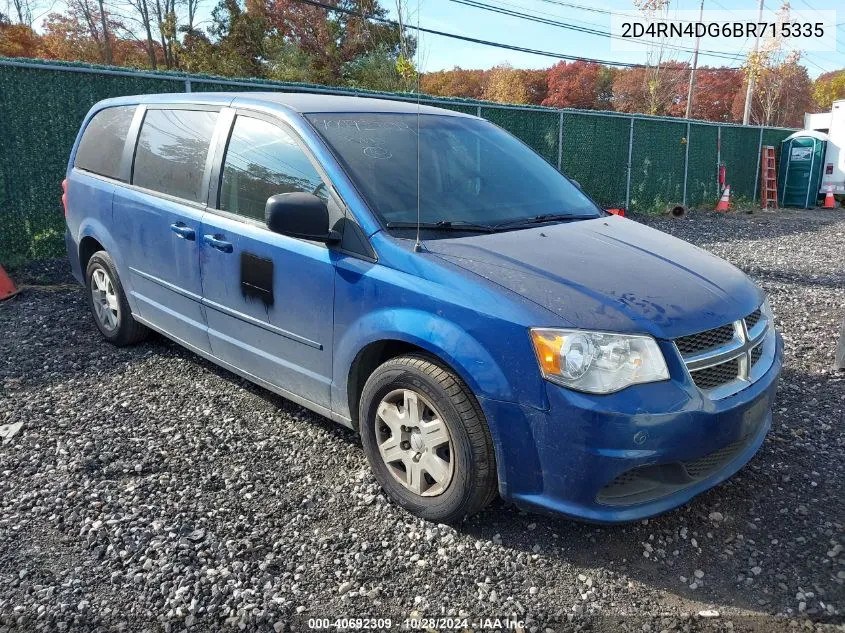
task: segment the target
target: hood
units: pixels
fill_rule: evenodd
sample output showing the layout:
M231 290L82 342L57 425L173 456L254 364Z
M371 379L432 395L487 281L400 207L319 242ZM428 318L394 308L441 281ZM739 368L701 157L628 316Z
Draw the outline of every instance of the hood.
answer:
M477 236L426 241L426 249L454 264L504 287L559 315L571 327L610 331L648 333L661 338L673 338L709 329L743 317L758 307L763 298L762 291L740 270L706 251L637 222L614 216Z

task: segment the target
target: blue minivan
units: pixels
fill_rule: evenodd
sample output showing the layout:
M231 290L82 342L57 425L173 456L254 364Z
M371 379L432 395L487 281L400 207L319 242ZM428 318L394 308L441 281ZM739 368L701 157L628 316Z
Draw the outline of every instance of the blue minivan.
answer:
M450 523L481 509L498 494L522 508L606 523L646 518L676 507L734 474L756 453L769 429L783 346L764 293L741 270L702 250L646 226L604 212L578 187L522 142L486 120L443 109L385 100L308 94L231 93L136 96L101 101L86 116L72 151L64 185L68 251L74 274L84 284L95 322L105 338L118 346L135 343L153 329L203 357L295 402L358 431L376 479L390 498L417 516Z

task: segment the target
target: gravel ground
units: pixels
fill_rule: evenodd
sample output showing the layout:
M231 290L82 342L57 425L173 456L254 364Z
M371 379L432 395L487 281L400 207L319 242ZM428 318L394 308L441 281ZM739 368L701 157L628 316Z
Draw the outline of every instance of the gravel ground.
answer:
M243 381L157 336L134 348L116 349L103 341L88 314L81 289L71 286L65 262L40 264L15 273L26 286L20 296L0 304L0 425L23 422L22 430L0 449L0 631L177 630L307 631L307 617L387 616L396 621L414 614L468 617L472 630L504 628L478 619L510 616L524 622L525 631L743 631L845 630L845 498L844 375L831 371L835 342L843 312L845 215L815 211L722 216L700 212L679 220L648 220L653 225L721 255L751 274L768 292L786 343L787 361L775 407L774 427L757 457L733 479L661 518L618 527L599 527L522 513L500 501L455 529L418 520L388 503L370 474L357 435Z

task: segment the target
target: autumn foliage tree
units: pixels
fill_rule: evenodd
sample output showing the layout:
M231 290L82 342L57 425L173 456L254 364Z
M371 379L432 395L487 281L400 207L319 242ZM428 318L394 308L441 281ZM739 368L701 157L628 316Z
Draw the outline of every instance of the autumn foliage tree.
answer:
M508 64L502 64L491 69L487 76L482 96L484 100L515 104L529 104L530 94L526 84L524 70L514 68Z
M799 64L796 55L788 55L781 61L764 63L757 71L757 78L751 106L751 122L756 125L791 127L802 127L804 113L814 110L813 91L812 83L805 67ZM734 98L733 113L735 120L741 120L745 101L745 87Z
M42 43L45 56L57 59L74 60L106 64L119 63L127 65L127 57L123 55L116 55L115 46L118 34L124 30L122 22L106 10L104 3L95 0L70 0L66 13L52 13L45 19ZM129 48L123 45L122 50Z
M691 116L696 119L727 122L734 120L732 108L737 97L740 93L744 96L743 77L739 70L727 68L715 68L704 66L697 70L695 80L695 91ZM682 91L682 100L679 104L685 112L687 93Z
M480 70L470 70L456 67L451 70L437 71L423 74L421 78L421 89L424 93L433 95L474 99L482 99L488 71Z
M328 4L338 7L342 11L335 12L293 0L270 0L267 9L268 21L278 36L302 50L311 60L313 77L319 83L336 84L342 81L345 66L359 57L377 50L386 51L396 59L400 56L402 45L398 26L373 21L360 17L356 14L385 18L388 12L375 0L328 0Z
M560 62L546 69L519 69L503 63L488 69L455 68L418 74L413 57L417 42L397 23L379 21L390 16L379 0L320 0L339 10L335 11L294 0L64 0L61 12L53 11L34 30L30 25L36 9L48 8L50 0L7 0L8 9L0 15L0 56L71 60L145 68L161 68L236 77L253 77L389 91L417 90L432 95L567 108L612 110L668 116L684 116L690 72L688 64L668 60L670 47L657 45L646 66L620 69L584 61ZM800 58L769 42L759 53L749 58L744 69L702 67L697 70L692 118L732 123L742 118L746 77L753 72L757 80L752 103L752 123L800 127L805 111L829 111L833 100L845 98L845 69L824 73L813 82ZM658 19L665 14L668 0L634 0L646 19ZM216 2L207 21L197 22L201 3ZM402 0L393 0L404 24L409 22Z
M523 71L522 77L525 84L528 96L528 103L536 105L542 104L548 96L549 90L549 69L529 69Z
M689 70L684 64L669 63L664 65L659 73L655 73L653 68L636 67L617 71L613 79L613 101L614 109L623 112L642 113L665 116L678 116L683 114L685 108L681 104L685 102Z
M0 56L11 57L33 57L44 56L41 44L41 37L33 31L29 25L23 24L11 24L0 21Z
M821 111L831 111L833 100L845 99L845 69L825 73L816 78L813 87L813 95L816 106Z
M548 72L548 96L542 101L542 105L564 108L599 109L609 109L611 104L613 73L610 68L594 63L579 61L570 62L562 61L550 68Z

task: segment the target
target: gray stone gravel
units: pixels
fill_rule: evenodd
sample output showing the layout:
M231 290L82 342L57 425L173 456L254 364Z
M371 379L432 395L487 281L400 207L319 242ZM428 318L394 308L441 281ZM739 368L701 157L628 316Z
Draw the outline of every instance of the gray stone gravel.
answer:
M88 314L81 289L67 287L66 262L45 263L16 272L28 285L19 297L0 304L0 425L23 422L23 429L0 449L0 631L130 631L308 631L307 617L446 615L469 617L470 628L481 630L479 618L516 617L527 631L772 631L841 630L845 605L845 433L845 375L831 371L835 340L845 308L845 214L818 211L719 216L696 212L681 220L647 220L650 224L709 249L749 272L769 292L788 357L775 407L774 428L757 457L732 480L659 519L616 527L599 527L523 513L500 502L456 528L419 521L388 503L370 473L356 435L240 379L157 337L133 348L115 349L103 341Z

